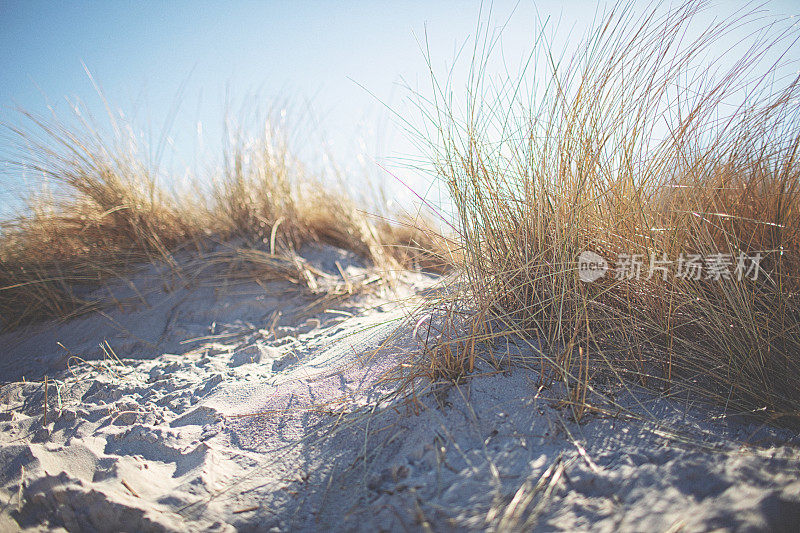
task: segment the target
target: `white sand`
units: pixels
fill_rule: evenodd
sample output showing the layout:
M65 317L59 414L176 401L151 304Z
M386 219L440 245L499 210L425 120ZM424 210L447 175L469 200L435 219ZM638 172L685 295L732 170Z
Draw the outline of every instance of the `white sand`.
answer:
M414 296L434 281L421 274L402 274L396 288L310 308L315 298L286 281L228 283L218 267L210 267L196 279L167 279L154 267L110 289L121 305L107 311L61 324L42 325L0 336L0 529L93 531L406 530L505 529L535 525L537 529L617 531L796 530L800 521L800 443L796 434L726 417L712 408L656 398L643 391L619 395L617 401L644 415L644 421L595 416L578 425L552 399L557 392L537 389L535 372L521 369L474 378L457 387L442 387L411 400L392 394L397 384L381 378L398 364L420 355L412 335ZM371 275L352 255L328 247L304 250L311 264L338 277L337 260L352 280ZM109 359L99 345L105 340L121 361ZM46 425L44 418L44 375L48 376Z

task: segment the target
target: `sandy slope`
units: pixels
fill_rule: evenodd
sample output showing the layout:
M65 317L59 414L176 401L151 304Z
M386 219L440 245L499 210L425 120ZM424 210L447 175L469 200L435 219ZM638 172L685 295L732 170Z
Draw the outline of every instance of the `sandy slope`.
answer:
M231 283L218 269L210 268L192 280L166 278L153 268L110 290L121 304L106 313L0 336L0 530L65 528L70 531L323 530L511 529L534 525L542 530L659 531L795 529L800 520L800 440L794 434L724 417L706 407L654 398L642 391L620 392L617 401L644 415L644 421L595 416L579 426L551 398L555 391L538 389L535 372L519 369L502 372L482 363L485 375L409 399L393 394L397 383L383 378L398 364L420 356L412 331L417 294L435 281L420 274L403 274L392 291L376 281L374 293L328 303L285 281ZM303 251L314 266L338 276L337 260L352 281L373 275L354 256L329 247ZM44 375L48 375L46 424L44 418Z

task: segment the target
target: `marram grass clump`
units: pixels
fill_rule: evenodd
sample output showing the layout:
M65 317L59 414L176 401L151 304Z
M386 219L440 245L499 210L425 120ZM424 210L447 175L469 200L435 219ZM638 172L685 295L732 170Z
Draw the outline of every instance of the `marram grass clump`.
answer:
M223 169L217 174L198 179L183 191L163 186L172 180L158 173L143 154L131 129L114 127L115 134L107 136L84 120L71 125L21 112L23 127L9 127L10 133L19 141L22 160L9 161L14 167L41 178L41 190L25 198L26 208L20 215L0 223L0 324L5 330L49 318L65 319L110 304L101 300L85 300L86 289L123 276L132 269L155 261L168 265L180 276L185 275L174 254L185 250L218 263L221 257L210 252L216 244L236 241L241 249L234 260L255 256L246 250L257 250L259 273L266 276L265 266L274 265L275 274L297 282L305 272L290 274L285 265L300 265L293 258L305 242L322 242L356 252L387 274L400 268L447 269L449 242L419 220L394 222L371 216L343 188L327 189L320 178L309 173L288 148L285 135L266 121L259 137L234 136L225 149Z
M417 131L436 131L438 136L420 139L429 147L435 172L452 194L467 281L464 296L487 327L472 330L492 331L491 341L504 334L521 335L542 352L536 359L515 361L540 367L543 381L563 383L576 419L592 408L592 392L605 392L600 383L640 384L680 397L715 401L731 409L794 424L800 419L800 97L796 67L787 60L797 51L796 32L761 27L754 13L713 25L689 41L686 32L705 5L690 2L668 9L658 5L641 14L628 4L616 6L565 56L546 41L544 27L521 74L498 80L485 74L485 67L499 37L485 29L477 37L465 99L451 85L434 79L434 96L419 99L429 124ZM712 43L745 32L752 43L740 57L708 61ZM596 281L582 281L577 259L588 250L605 259L610 269ZM680 275L689 260L700 261L700 275ZM470 364L448 362L449 367L469 369Z

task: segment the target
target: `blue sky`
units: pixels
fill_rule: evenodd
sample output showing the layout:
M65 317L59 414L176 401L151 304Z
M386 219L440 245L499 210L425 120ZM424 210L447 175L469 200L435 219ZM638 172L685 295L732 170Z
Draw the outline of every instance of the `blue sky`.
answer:
M409 95L399 84L401 78L413 87L427 82L426 66L417 43L426 30L432 55L443 66L475 28L481 6L479 1L251 2L156 1L54 2L0 0L0 123L17 123L16 106L41 114L51 105L61 114L69 115L68 99L78 99L102 121L103 105L84 69L85 65L110 101L115 113L123 113L157 141L172 108L179 104L177 117L169 131L173 157L167 163L174 175L189 167L201 173L218 162L222 141L222 125L226 106L235 115L238 108L269 108L272 102L291 102L289 122L307 139L302 157L313 160L323 138L328 150L350 172L381 173L374 162L391 163L391 158L414 151L379 100L404 113L403 98ZM559 29L580 34L599 9L594 1L494 1L493 9L498 22L516 10L503 36L504 57L520 61L530 44L537 16L559 22ZM9 202L8 193L20 187L18 176L0 176L0 202ZM770 15L800 13L792 2L774 2L767 7ZM730 12L732 3L721 1L712 14ZM0 154L10 153L7 136L1 136Z
M431 47L444 63L474 30L480 7L480 2L201 2L31 2L0 3L0 77L0 121L13 123L18 120L15 107L42 113L52 104L60 114L69 115L68 100L79 99L103 122L103 105L85 71L84 64L118 113L122 112L157 141L172 108L179 102L179 113L169 132L177 156L169 164L177 170L220 157L225 109L236 115L242 107L248 112L288 102L291 115L287 119L301 135L309 135L312 150L301 155L309 160L319 156L321 139L340 164L356 172L391 153L402 154L410 149L380 101L394 107L408 94L398 83L404 78L410 85L427 81L425 63L418 45L427 25ZM515 32L533 27L533 3L517 9ZM510 2L498 2L494 10L507 17L516 7ZM358 153L367 159L357 163Z

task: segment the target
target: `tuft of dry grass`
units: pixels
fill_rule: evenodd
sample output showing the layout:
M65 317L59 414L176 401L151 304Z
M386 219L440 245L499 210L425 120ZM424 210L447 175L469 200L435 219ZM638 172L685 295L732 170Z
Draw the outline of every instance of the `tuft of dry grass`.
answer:
M41 177L41 189L26 199L26 213L2 222L0 244L0 314L7 329L44 317L55 316L64 317L93 307L97 303L83 300L75 291L75 286L97 283L114 275L127 265L158 260L169 260L171 250L201 235L200 211L190 197L180 198L168 194L159 187L151 170L138 159L134 148L127 150L121 146L121 138L115 143L107 142L84 121L82 130L70 129L64 124L21 112L30 129L11 129L28 155L28 160L11 162Z
M0 222L0 326L9 329L48 318L66 318L104 306L107 302L85 299L86 289L123 275L131 269L152 262L165 263L181 276L185 275L173 254L186 249L214 264L227 260L258 264L258 276L278 276L311 288L314 284L296 251L306 242L323 242L356 252L387 273L405 267L435 268L434 257L447 261L446 241L418 223L393 223L367 215L347 193L344 185L334 190L325 187L321 178L312 175L291 155L285 136L266 120L260 136L252 138L237 134L225 149L223 170L205 182L197 179L186 192L164 188L170 178L160 175L139 147L131 128L114 124L114 134L104 135L86 119L70 125L57 119L46 119L21 111L23 127L7 127L19 143L24 160L10 162L27 173L41 176L42 189L26 199L26 209L17 217ZM220 256L210 251L214 244L234 240L246 243L237 253Z
M797 75L784 76L788 53L796 49L796 32L760 23L756 12L711 25L691 41L685 35L705 3L690 1L676 7L652 6L642 13L625 3L614 6L577 46L573 55L562 58L540 33L524 71L500 80L486 76L485 67L499 37L483 28L476 40L465 99L457 98L450 84L433 79L433 96L419 102L437 137L426 137L436 174L448 187L454 202L466 282L462 297L496 334L521 334L541 350L542 381L564 383L576 418L582 417L601 378L633 382L670 393L716 401L736 411L761 414L787 424L800 421L800 121L800 88ZM707 61L713 42L745 33L751 44L736 61ZM597 281L584 282L578 274L578 257L589 249L608 260L612 269ZM701 255L704 269L699 279L676 276L680 260ZM713 276L714 257L724 262L731 279ZM469 365L447 359L441 373ZM633 264L641 262L641 273L623 268L626 256ZM749 269L760 253L760 276ZM761 70L765 61L778 57L765 74ZM649 264L667 268L650 271Z

